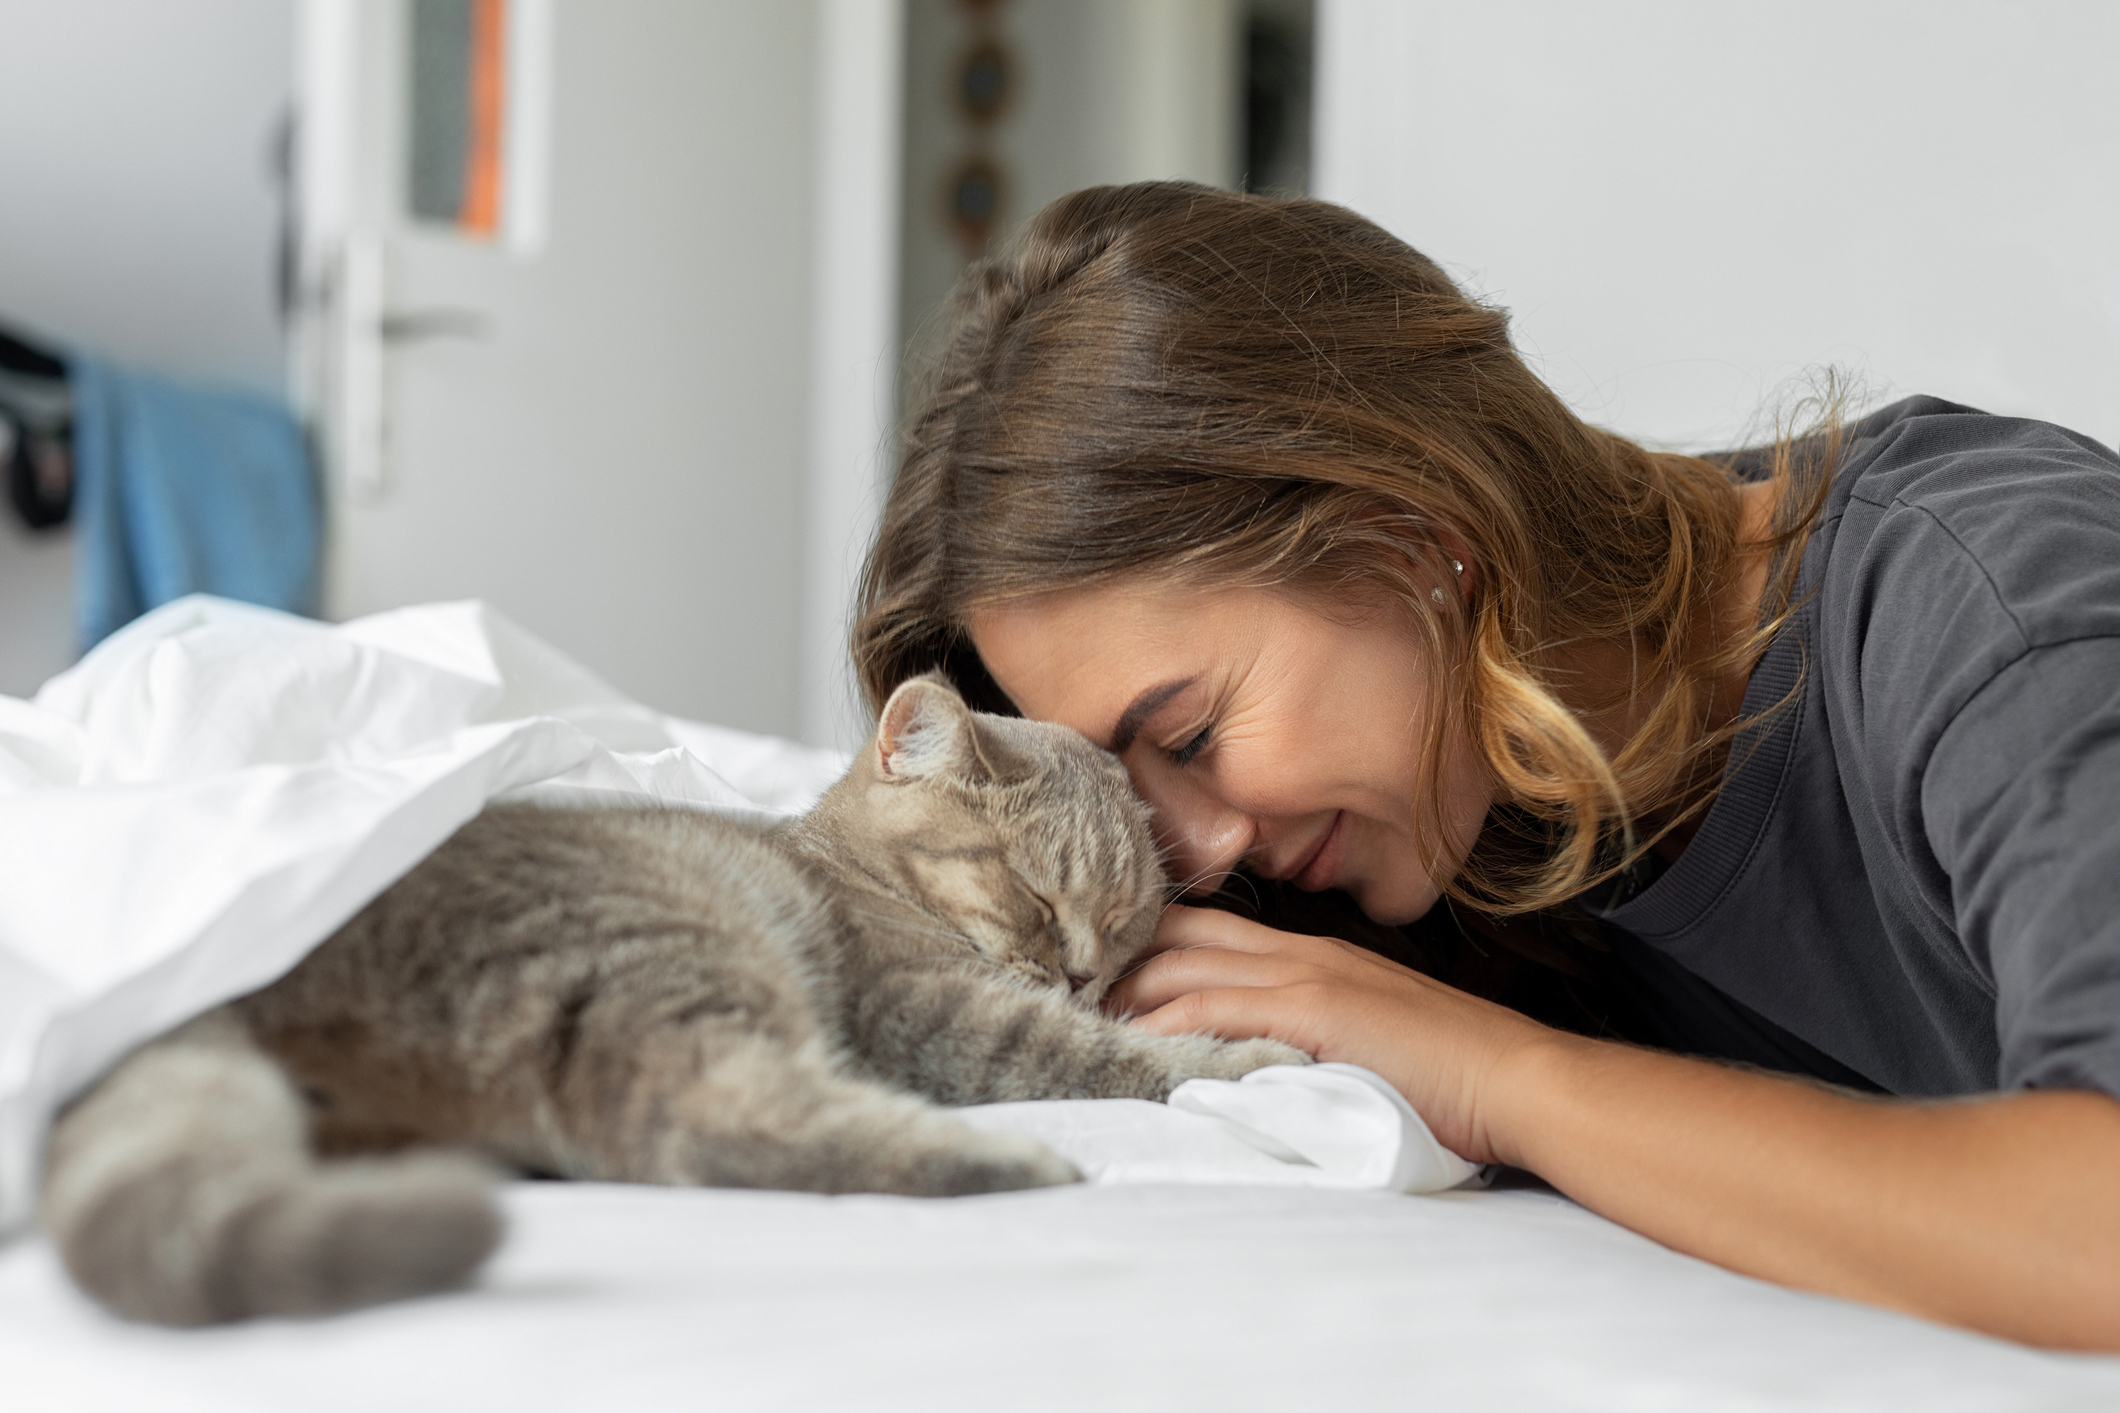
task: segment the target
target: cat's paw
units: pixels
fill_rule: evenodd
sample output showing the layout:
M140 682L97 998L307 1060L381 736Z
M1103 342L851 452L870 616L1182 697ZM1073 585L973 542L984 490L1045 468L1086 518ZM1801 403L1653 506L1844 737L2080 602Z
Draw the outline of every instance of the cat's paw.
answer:
M1082 1175L1074 1166L1040 1142L1022 1135L980 1133L951 1153L929 1175L931 1182L924 1195L943 1196L967 1195L1063 1185L1082 1181Z
M1275 1065L1307 1065L1313 1063L1313 1057L1302 1051L1278 1041L1266 1037L1218 1044L1202 1068L1200 1078L1236 1079L1255 1070Z

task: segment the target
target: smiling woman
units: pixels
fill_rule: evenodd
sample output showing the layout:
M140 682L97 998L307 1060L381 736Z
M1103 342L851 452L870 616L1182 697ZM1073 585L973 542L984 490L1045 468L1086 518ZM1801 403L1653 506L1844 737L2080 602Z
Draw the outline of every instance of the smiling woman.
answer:
M1654 453L1582 423L1514 355L1504 314L1466 299L1432 263L1356 216L1323 203L1235 197L1178 183L1079 192L1042 212L1015 257L975 267L960 289L959 319L929 378L871 562L859 646L869 693L921 667L946 662L975 694L990 683L967 638L969 608L1152 574L1159 582L1296 592L1325 615L1396 610L1429 661L1449 666L1424 677L1419 779L1430 793L1449 779L1438 754L1454 732L1469 732L1524 829L1486 829L1473 853L1441 880L1447 893L1497 912L1528 911L1579 893L1699 810L1736 724L1730 693L1780 619L1755 622L1756 593L1731 633L1720 594L1808 525L1822 484L1793 443L1767 456L1750 497L1724 469L1698 458ZM1748 511L1780 505L1785 519L1744 544Z
M1387 606L1358 618L1334 617L1265 590L1179 588L1133 581L1006 602L973 614L971 638L995 680L1024 714L1070 725L1119 755L1158 818L1183 890L1216 885L1242 861L1255 873L1309 891L1343 888L1377 922L1406 923L1426 913L1465 856L1494 800L1493 784L1460 728L1445 738L1443 789L1422 790L1419 708L1431 695L1419 641ZM1439 795L1442 814L1420 818L1419 807Z
M1503 313L1464 297L1429 260L1344 209L1158 184L1077 192L1038 215L1014 251L973 268L920 400L866 573L854 652L872 703L909 675L941 667L981 706L1066 723L1116 754L1151 807L1182 894L1248 876L1265 892L1349 896L1371 947L1194 906L1167 910L1153 956L1108 998L1148 1030L1269 1037L1385 1075L1457 1153L1530 1168L1585 1204L1671 1245L1747 1272L2041 1343L2120 1349L2120 822L2120 457L2075 433L1918 397L1844 425L1829 398L1808 434L1716 459L1655 453L1578 421L1514 354ZM1495 1002L1503 991L1388 935L1433 924L1442 899L1474 930L1519 951L1558 918L1599 935L1571 964L1621 998L1654 1050L1610 1040L1607 1009L1579 1008L1569 1032Z

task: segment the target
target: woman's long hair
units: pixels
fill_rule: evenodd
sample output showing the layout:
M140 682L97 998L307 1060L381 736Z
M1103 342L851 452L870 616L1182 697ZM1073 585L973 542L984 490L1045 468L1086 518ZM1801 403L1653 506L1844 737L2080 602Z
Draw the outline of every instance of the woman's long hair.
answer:
M1252 586L1356 608L1396 602L1438 665L1425 719L1425 778L1434 788L1447 729L1465 722L1504 801L1446 891L1490 915L1541 909L1614 873L1709 798L1735 725L1708 719L1715 684L1752 662L1785 613L1796 556L1783 553L1777 610L1735 641L1719 615L1739 566L1741 503L1731 471L1701 458L1655 452L1580 421L1524 364L1510 343L1505 312L1466 296L1429 260L1369 221L1329 203L1238 195L1177 182L1085 189L1044 208L1007 252L973 266L960 285L947 333L918 382L899 467L862 578L853 654L872 710L905 677L940 666L982 707L1009 710L969 644L971 615L1014 598L1144 577L1198 586ZM1786 547L1808 530L1821 495L1784 496L1775 538ZM1452 547L1463 546L1479 585L1470 603L1432 600L1430 587L1455 582ZM1585 646L1621 650L1619 681L1573 668ZM1799 482L1798 447L1786 439L1770 454L1770 478ZM1625 744L1608 756L1585 723L1627 721Z

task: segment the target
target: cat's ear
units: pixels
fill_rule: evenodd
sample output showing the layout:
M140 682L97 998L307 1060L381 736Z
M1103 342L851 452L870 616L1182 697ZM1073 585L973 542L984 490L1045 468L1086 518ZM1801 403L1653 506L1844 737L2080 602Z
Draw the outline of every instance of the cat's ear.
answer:
M960 695L944 679L932 674L908 680L895 690L883 708L873 743L879 773L887 779L923 779L946 775L968 776L981 772L980 758L973 736L972 714Z

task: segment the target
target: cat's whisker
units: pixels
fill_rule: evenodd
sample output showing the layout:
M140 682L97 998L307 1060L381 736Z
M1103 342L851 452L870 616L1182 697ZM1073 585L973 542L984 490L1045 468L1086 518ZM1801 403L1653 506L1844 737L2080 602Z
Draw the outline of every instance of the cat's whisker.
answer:
M1209 879L1222 879L1235 875L1235 869L1204 869L1197 872L1187 879L1175 886L1179 893L1189 892Z
M1212 879L1218 889L1232 880L1241 881L1250 892L1252 904L1256 908L1263 905L1256 883L1249 875L1237 868L1202 870L1183 882L1170 885L1166 903L1174 903Z
M1110 988L1107 988L1107 993L1145 966L1154 956L1145 956L1136 959L1125 967L1114 979Z

